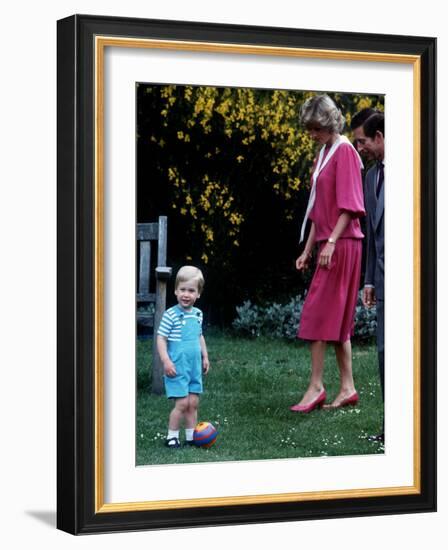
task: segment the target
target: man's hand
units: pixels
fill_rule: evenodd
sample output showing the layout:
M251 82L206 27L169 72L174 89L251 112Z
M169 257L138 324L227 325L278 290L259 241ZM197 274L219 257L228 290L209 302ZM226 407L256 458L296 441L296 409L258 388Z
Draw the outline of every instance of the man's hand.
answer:
M364 287L362 293L362 301L364 306L369 309L375 305L376 305L376 300L375 289L372 287Z

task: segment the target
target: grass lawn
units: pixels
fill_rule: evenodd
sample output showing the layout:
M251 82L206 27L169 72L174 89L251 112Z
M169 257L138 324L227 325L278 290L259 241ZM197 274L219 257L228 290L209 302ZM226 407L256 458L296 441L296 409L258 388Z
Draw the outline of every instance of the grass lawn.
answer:
M150 370L152 340L138 341L137 383L138 387L136 444L137 450L136 465L250 460L371 454L384 452L383 444L367 442L365 435L380 431L382 420L382 403L377 368L375 346L353 346L353 366L355 382L360 398L358 406L329 411L317 410L305 415L290 412L288 407L298 401L307 387L309 376L309 348L301 343L267 338L248 340L213 332L206 335L211 367L205 382L205 390L200 400L199 421L210 421L218 430L218 437L214 446L209 449L194 448L168 449L162 445L166 436L168 416L173 404L164 396L155 396L150 393ZM333 348L328 347L325 376L328 401L332 400L338 392L339 376ZM181 429L181 439L185 435Z

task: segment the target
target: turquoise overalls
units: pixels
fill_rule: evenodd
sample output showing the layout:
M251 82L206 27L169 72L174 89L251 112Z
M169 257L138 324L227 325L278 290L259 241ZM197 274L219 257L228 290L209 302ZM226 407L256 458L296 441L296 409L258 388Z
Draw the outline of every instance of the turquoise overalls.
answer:
M203 392L202 377L202 357L200 343L200 337L202 333L202 314L199 309L193 308L191 312L184 311L178 306L176 306L180 320L181 328L181 341L172 341L168 340L168 355L175 365L177 373L175 377L164 377L166 393L168 398L179 398L188 396L189 393L199 394Z

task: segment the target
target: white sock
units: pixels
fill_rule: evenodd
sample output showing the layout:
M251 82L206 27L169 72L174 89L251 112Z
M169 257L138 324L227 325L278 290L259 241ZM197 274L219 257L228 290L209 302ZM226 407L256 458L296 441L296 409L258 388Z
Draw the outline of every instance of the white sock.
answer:
M167 440L168 439L175 438L179 439L179 430L168 430Z
M188 441L192 441L193 439L193 437L194 429L185 429L185 434L187 442Z

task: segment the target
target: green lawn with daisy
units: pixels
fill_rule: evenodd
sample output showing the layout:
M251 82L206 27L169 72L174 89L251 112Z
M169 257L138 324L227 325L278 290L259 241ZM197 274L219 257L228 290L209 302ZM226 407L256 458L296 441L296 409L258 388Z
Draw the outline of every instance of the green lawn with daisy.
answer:
M172 404L166 397L151 394L150 379L152 339L137 341L137 393L136 464L140 465L300 458L385 453L382 443L367 441L366 435L381 432L383 409L378 373L375 345L353 345L353 370L356 387L360 398L358 405L330 411L316 410L308 414L292 413L288 407L299 401L308 384L310 371L309 348L301 342L262 337L254 339L237 338L233 335L209 330L206 335L211 368L204 380L204 393L201 397L198 421L209 421L219 430L216 442L211 448L183 447L171 450L164 446L168 419ZM339 375L333 348L329 346L326 359L325 382L329 403L336 396L339 386ZM182 428L181 439L185 436Z

